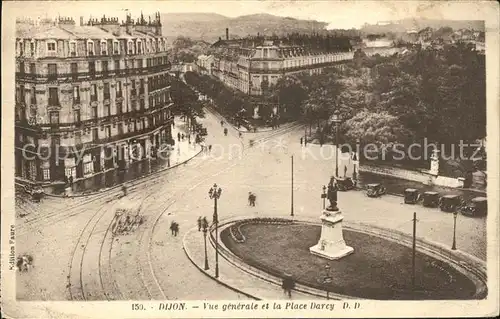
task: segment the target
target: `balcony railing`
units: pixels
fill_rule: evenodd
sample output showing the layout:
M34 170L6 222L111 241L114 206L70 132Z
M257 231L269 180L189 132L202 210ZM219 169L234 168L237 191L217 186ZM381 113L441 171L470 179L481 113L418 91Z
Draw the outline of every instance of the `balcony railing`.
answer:
M166 64L149 67L141 68L132 68L116 70L98 71L80 72L76 73L72 72L67 73L47 74L30 74L26 73L16 72L16 77L19 79L31 80L33 81L40 82L58 80L65 80L69 79L76 80L83 80L89 78L103 78L116 76L117 77L123 77L141 74L145 74L156 73L170 70L172 64L168 63Z
M20 127L40 130L43 128L49 128L51 133L56 133L61 132L72 131L74 127L82 128L91 126L111 124L132 118L136 118L144 116L148 116L164 110L168 108L174 104L170 102L167 102L162 105L154 108L150 108L141 110L136 110L125 112L120 113L98 118L98 117L85 120L82 120L77 123L73 122L69 123L60 122L59 124L42 124L30 125L27 120L21 120L15 124ZM172 119L168 119L169 122Z
M59 100L55 100L55 99L53 100L49 99L48 104L49 107L60 107L60 103Z

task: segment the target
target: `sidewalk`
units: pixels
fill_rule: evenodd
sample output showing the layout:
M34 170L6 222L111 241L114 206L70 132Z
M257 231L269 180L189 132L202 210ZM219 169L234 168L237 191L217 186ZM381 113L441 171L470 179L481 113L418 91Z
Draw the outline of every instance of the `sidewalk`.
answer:
M199 232L194 228L187 232L183 239L183 245L185 253L190 260L202 273L221 284L240 293L244 294L251 298L259 300L308 300L322 298L294 290L290 299L285 295L281 287L265 281L247 273L239 269L219 254L219 279L215 278L215 250L209 242L208 233L207 234L207 253L210 270L204 270L204 245L203 232Z
M242 133L255 133L270 132L276 130L277 128L267 127L256 127L255 130L249 130L243 126L240 126L240 128L236 127L233 123L229 122L224 116L219 113L215 105L211 105L206 107L208 109L220 120L224 121L225 124L229 125L235 130ZM295 123L293 122L287 122L285 123L281 123L279 127L278 128L280 128L280 127L285 125Z
M127 169L123 171L116 169L110 169L96 174L87 178L78 179L74 182L73 189L66 187L63 194L47 194L50 196L73 197L90 195L117 188L125 183L146 177L153 174L175 167L190 160L201 152L201 146L194 143L195 139L195 135L191 133L191 142L188 141L186 124L178 117L176 117L172 129L172 136L175 140L175 144L169 154L162 157L159 156L155 159L146 159L131 163ZM177 133L183 133L187 136L181 141L177 140Z

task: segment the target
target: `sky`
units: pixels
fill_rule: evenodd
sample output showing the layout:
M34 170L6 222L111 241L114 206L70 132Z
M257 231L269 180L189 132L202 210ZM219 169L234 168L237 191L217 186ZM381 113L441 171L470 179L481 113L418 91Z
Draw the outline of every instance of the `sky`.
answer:
M329 23L328 29L338 28L345 29L361 27L365 23L373 24L382 21L394 20L412 17L423 17L432 19L475 20L481 20L493 10L488 5L479 1L446 2L442 1L323 1L302 1L292 0L270 1L266 0L248 1L236 1L226 0L212 1L208 0L200 1L177 1L173 0L155 1L46 1L32 2L28 1L12 2L8 4L16 8L21 16L28 16L34 18L41 16L53 17L59 15L72 17L78 22L81 15L86 21L90 16L100 17L104 14L118 17L121 21L125 16L125 9L129 10L133 16L139 15L141 10L146 14L158 11L163 13L196 12L211 12L230 17L249 14L265 13L302 19L312 19Z

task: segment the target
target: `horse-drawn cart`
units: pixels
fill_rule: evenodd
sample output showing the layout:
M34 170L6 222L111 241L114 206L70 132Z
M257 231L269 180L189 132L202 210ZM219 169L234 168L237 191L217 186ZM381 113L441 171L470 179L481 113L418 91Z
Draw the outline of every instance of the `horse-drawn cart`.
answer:
M126 198L122 198L120 202L116 205L114 221L112 227L112 231L113 235L116 235L124 233L129 232L135 229L144 222L144 216L140 215L142 203L132 201Z

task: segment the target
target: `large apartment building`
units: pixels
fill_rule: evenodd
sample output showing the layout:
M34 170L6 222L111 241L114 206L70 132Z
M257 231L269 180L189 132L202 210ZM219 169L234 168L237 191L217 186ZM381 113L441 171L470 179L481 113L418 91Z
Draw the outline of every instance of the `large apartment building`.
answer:
M53 21L17 21L16 48L15 143L16 177L45 184L57 184L72 176L74 180L87 178L101 172L118 168L126 168L130 162L145 158L150 149L170 140L172 120L168 73L170 66L167 55L167 43L161 32L160 14L156 13L154 18L144 19L143 15L135 21L128 14L125 21L103 16L100 20L92 19L85 23L82 17L78 26L71 18L58 18Z
M256 41L250 41L246 39L229 39L229 33L226 29L226 40L221 39L212 45L215 52L212 56L201 56L197 62L200 70L204 73L213 75L227 85L250 95L262 95L265 87L275 85L281 77L296 73L307 72L311 74L321 73L324 68L339 65L346 61L353 59L354 49L346 39L325 38L318 40L325 42L318 45L296 44L279 40L270 40ZM387 55L401 51L396 48L380 48L376 50L369 50L368 55L377 54ZM305 42L300 37L297 42Z

